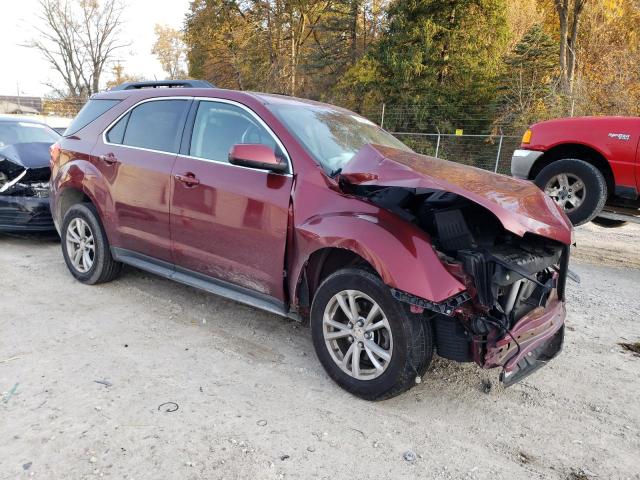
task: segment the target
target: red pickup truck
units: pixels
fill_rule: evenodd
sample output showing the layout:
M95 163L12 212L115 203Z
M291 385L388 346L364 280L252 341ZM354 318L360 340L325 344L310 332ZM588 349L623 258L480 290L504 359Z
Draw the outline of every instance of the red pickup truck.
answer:
M511 168L512 175L518 178L532 180L562 207L575 226L592 220L604 226L619 226L630 220L638 220L640 213L640 143L640 117L579 117L558 119L537 123L529 128L524 134L520 148L513 153Z

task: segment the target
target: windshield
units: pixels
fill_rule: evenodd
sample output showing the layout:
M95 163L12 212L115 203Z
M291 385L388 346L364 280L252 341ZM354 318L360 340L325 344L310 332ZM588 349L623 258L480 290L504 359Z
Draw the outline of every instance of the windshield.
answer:
M365 144L376 144L411 151L408 147L387 132L368 120L353 113L322 106L307 105L303 106L295 105L268 105L269 109L281 120L328 174L334 174L344 167Z
M43 143L52 144L58 140L59 136L55 131L45 125L37 123L19 121L21 122L10 121L12 122L0 122L0 147L11 145L26 143Z

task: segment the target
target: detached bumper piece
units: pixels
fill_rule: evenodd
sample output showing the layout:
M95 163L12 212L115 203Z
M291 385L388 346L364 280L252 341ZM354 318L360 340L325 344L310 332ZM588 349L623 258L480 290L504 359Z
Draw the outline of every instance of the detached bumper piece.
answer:
M561 352L564 340L564 325L549 341L532 350L523 358L519 361L514 369L509 372L506 369L501 372L500 379L506 388L520 381L540 368L546 365L547 363Z
M500 378L506 386L510 386L543 366L561 351L564 337L564 321L566 314L564 302L556 299L549 303L546 308L538 307L520 319L506 336L496 342L494 346L488 348L485 357L485 369L500 366L504 367Z

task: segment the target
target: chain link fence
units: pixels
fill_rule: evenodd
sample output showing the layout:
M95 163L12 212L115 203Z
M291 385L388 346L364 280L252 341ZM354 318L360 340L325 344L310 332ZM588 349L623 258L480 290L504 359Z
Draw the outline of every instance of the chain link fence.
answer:
M432 156L500 173L509 174L512 153L520 144L522 128L514 125L500 124L487 116L486 109L484 115L470 114L458 120L447 115L449 105L420 105L392 106L381 104L360 113L364 116L382 126L418 153ZM65 99L37 98L38 102L34 106L38 114L54 127L65 127L86 102L80 99ZM15 103L25 103L25 98L17 99L5 97ZM471 105L466 108L471 112L476 106Z
M521 137L510 135L490 135L426 133L398 132L391 133L414 150L419 153L436 157L504 174L510 174L510 165L512 153L520 144Z
M475 105L455 105L469 113L462 118L455 118L450 105L441 104L393 106L383 104L360 112L367 118L380 125L417 152L428 155L504 174L510 174L510 164L513 151L520 145L524 127L497 121L498 115L495 108Z

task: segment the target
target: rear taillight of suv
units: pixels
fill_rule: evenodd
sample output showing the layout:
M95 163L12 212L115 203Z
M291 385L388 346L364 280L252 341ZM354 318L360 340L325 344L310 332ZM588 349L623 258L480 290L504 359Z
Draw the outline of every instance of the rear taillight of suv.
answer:
M54 164L58 161L60 154L60 146L58 142L55 143L50 146L50 167L53 171Z

